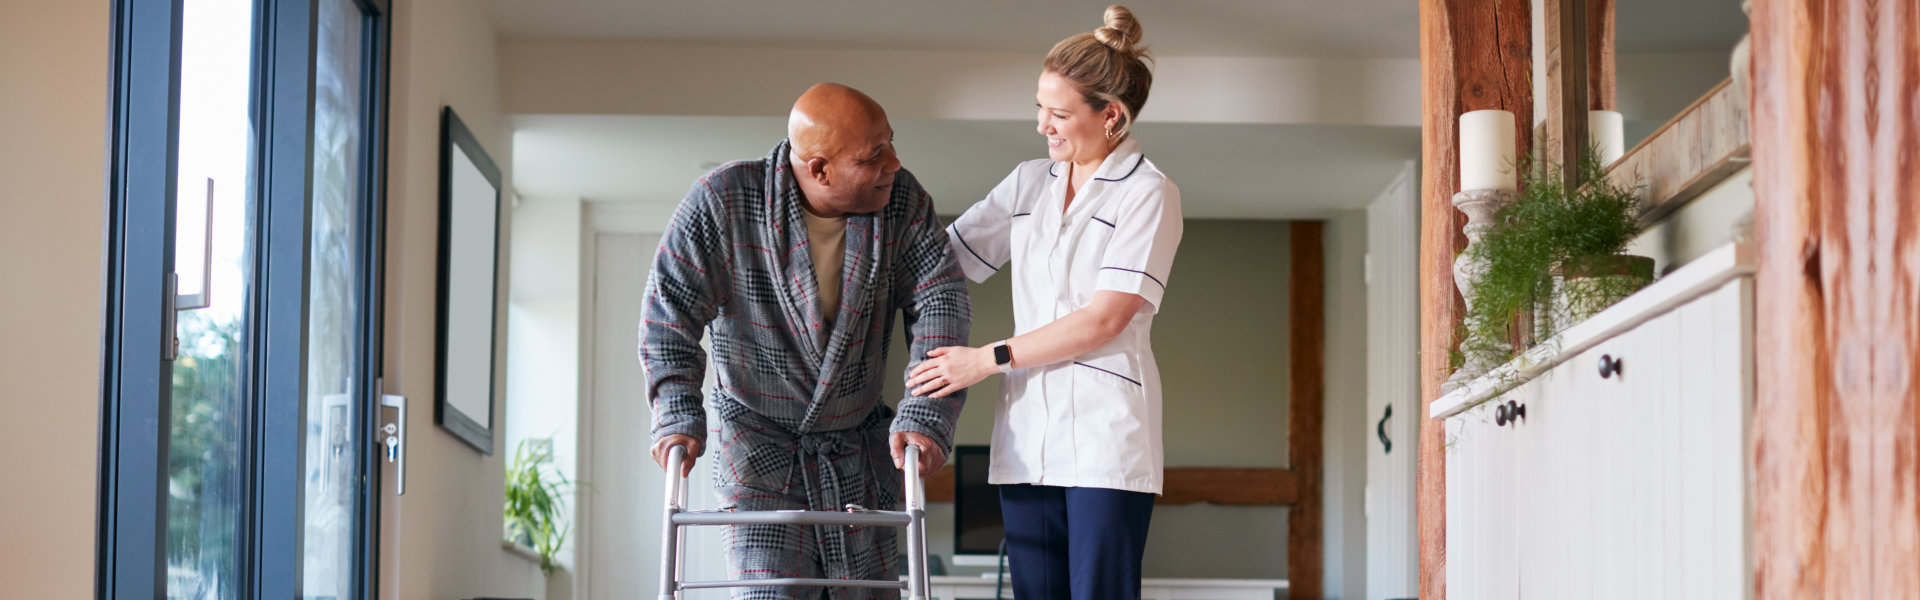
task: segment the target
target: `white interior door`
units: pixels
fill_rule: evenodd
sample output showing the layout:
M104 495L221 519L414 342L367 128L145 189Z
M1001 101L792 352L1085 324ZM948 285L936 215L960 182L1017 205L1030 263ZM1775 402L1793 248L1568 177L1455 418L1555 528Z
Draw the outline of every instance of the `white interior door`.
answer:
M651 421L644 374L638 359L638 332L649 268L660 239L658 234L598 233L593 243L593 313L590 329L593 345L590 396L583 418L583 428L590 430L585 493L592 497L584 506L593 535L588 537L586 589L592 600L624 600L658 596L664 473L649 459ZM692 528L686 546L685 580L713 580L729 578L719 528ZM709 461L701 460L690 477L689 505L696 511L716 508ZM686 593L684 598L726 598L726 590L699 590ZM704 389L712 389L713 372L709 369Z
M1367 208L1367 341L1366 490L1364 496L1366 520L1366 599L1381 600L1418 596L1418 553L1415 505L1415 472L1422 407L1418 381L1418 205L1416 168L1410 163L1400 178Z

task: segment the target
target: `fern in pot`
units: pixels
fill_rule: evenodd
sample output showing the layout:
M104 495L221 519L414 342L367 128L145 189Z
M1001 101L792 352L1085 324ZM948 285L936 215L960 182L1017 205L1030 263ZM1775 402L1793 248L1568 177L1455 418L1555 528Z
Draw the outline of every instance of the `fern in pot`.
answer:
M1623 299L1653 281L1653 259L1622 254L1639 233L1637 195L1605 179L1599 159L1589 151L1576 164L1586 185L1569 190L1563 169L1550 163L1522 170L1522 190L1513 202L1496 212L1491 227L1467 252L1485 264L1466 323L1480 347L1462 348L1462 352L1478 352L1493 365L1510 359L1515 350L1547 338ZM1511 345L1493 343L1499 340L1519 341Z
M553 560L571 530L565 514L565 498L572 493L574 485L554 464L553 442L551 438L529 438L519 444L508 466L505 485L504 525L506 538L514 543L532 547L540 555L542 572L550 578L554 567Z

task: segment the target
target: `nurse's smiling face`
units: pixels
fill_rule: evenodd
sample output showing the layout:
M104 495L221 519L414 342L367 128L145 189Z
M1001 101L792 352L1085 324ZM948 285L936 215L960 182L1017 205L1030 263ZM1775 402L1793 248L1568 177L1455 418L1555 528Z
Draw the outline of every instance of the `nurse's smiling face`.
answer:
M1067 79L1053 72L1044 72L1039 79L1036 100L1038 108L1038 132L1045 136L1050 160L1057 162L1069 162L1082 165L1095 166L1109 154L1114 145L1106 135L1106 130L1118 122L1120 111L1116 105L1110 104L1103 110L1095 111L1087 101L1085 93Z

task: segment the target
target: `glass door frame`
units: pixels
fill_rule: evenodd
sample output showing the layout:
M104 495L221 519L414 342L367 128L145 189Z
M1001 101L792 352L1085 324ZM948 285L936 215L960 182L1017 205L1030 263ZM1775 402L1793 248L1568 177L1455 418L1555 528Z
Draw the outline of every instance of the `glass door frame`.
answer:
M109 150L105 197L100 433L95 598L147 600L166 597L166 546L172 367L168 350L174 339L170 275L174 270L174 227L183 6L181 0L114 0L112 9ZM259 349L249 367L258 377L246 396L250 411L245 446L237 449L248 499L237 529L243 561L238 585L244 597L296 598L302 593L303 420L305 399L316 42L319 0L257 0L252 95L255 120L253 203L259 212L253 313L260 318L246 334ZM353 0L363 13L366 145L359 171L365 245L361 250L364 289L356 399L362 439L377 439L382 340L390 16L390 0ZM368 444L356 466L358 487L356 588L361 598L376 598L381 454Z

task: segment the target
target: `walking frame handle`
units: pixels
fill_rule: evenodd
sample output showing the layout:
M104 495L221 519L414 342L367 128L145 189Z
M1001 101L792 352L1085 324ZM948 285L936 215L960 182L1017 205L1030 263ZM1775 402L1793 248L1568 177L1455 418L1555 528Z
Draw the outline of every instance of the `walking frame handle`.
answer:
M669 448L666 470L665 498L662 523L663 537L659 600L678 600L680 589L698 587L745 587L775 585L796 586L836 586L861 583L876 584L880 582L859 582L836 580L790 579L784 580L744 580L725 582L682 583L681 571L684 555L684 541L679 528L691 524L725 524L715 519L699 519L700 523L676 522L676 515L686 511L688 490L683 469L688 454L685 444L675 444ZM924 486L919 467L922 448L909 442L903 463L905 511L890 513L906 516L907 572L905 586L909 600L927 600L928 582ZM782 513L787 521L817 521L819 516ZM751 518L754 522L767 521L765 517ZM742 515L740 521L750 520L748 515Z

